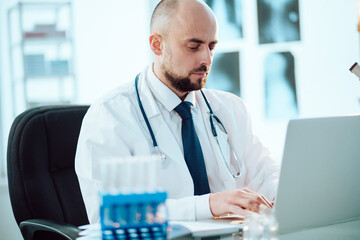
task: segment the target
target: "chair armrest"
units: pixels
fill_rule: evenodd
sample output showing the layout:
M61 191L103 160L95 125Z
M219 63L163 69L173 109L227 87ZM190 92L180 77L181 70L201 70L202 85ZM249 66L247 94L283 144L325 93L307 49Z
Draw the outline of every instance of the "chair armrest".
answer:
M34 239L34 235L36 231L41 231L52 232L57 234L61 236L65 239L71 240L75 240L79 235L80 229L75 226L69 224L61 223L55 221L42 219L30 219L22 222L21 222L19 226L24 239L28 240L32 240Z

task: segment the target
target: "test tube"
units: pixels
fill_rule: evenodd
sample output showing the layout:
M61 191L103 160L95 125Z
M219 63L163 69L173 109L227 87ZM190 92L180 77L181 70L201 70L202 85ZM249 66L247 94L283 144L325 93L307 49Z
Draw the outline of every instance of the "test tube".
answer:
M150 203L149 202L146 206L145 211L145 217L146 215L145 221L147 224L151 224L155 223L156 207L154 207L154 204Z
M128 217L126 209L126 205L122 204L117 204L115 210L116 221L119 225L120 226L128 224Z
M113 213L112 215L112 206L104 206L103 211L103 221L104 225L108 227L113 226L114 223L112 217Z
M156 205L155 222L161 224L165 223L167 218L166 219L167 215L167 211L166 208L165 203L160 203Z
M122 158L119 162L116 169L117 169L117 184L119 192L117 193L122 194L130 194L132 189L131 188L131 177L133 174L132 163L132 159L128 157L124 158ZM116 207L116 219L120 226L128 224L131 222L131 215L130 210L128 205L124 204L118 204Z
M130 193L132 189L131 190L132 179L131 179L133 174L132 163L131 158L128 157L126 158L121 159L121 163L118 168L117 173L118 171L118 178L117 176L119 190L121 194L128 194Z
M132 192L135 193L140 194L144 192L144 185L145 179L144 172L144 162L142 157L133 157L131 162L132 162L131 166L133 173L132 177L131 175L132 181L131 183L132 187Z
M115 179L116 173L114 169L114 167L116 163L116 159L110 159L103 161L100 167L101 169L101 177L103 184L103 189L104 191L109 193L117 191L116 190L116 186Z
M158 176L161 165L161 160L158 155L153 155L146 158L145 157L146 175L146 180L147 178L146 187L146 191L150 193L153 193L158 191L159 190L158 181Z
M107 191L108 190L108 186L110 182L109 175L107 173L107 165L104 163L100 165L100 177L102 181L102 189L103 191Z

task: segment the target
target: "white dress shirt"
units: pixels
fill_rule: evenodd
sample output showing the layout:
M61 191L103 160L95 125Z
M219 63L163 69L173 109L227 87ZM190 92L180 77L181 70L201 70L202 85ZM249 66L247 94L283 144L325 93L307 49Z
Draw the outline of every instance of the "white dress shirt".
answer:
M174 109L182 102L178 96L156 77L151 66L147 69L146 77L151 91L162 115L173 134L180 148L183 152L182 134L181 131L182 123L182 119ZM189 92L184 101L192 102L192 116L196 132L200 142L203 154L210 187L211 192L216 192L220 188L216 186L217 175L216 173L218 170L216 165L212 164L216 159L208 136L200 109L195 96L195 92Z

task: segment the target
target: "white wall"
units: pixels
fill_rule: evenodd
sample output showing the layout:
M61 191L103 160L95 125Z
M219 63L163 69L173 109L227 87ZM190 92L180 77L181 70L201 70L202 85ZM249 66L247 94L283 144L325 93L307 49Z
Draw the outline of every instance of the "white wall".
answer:
M238 43L230 44L219 43L217 51L229 50L229 45L233 45L241 51L241 86L244 98L249 106L256 131L273 152L276 158L281 161L283 147L288 119L275 121L267 120L264 115L264 89L262 65L265 57L269 52L280 51L291 51L295 58L295 66L300 117L309 117L345 114L360 112L359 98L360 94L360 84L348 69L353 63L359 59L359 35L356 29L360 4L359 0L349 0L345 2L334 0L299 0L301 33L301 41L278 44L257 45L257 24L256 1L243 0L244 32L245 38ZM149 13L148 6L150 1L140 0L128 2L128 6L124 9L118 1L109 1L101 2L97 0L86 1L80 0L75 3L77 16L76 27L78 75L80 84L79 102L90 103L103 93L125 81L132 80L136 74L147 64L151 56L147 40ZM113 8L107 9L109 3ZM107 13L102 15L97 12Z
M7 114L11 109L9 101L10 97L9 93L8 72L8 66L7 36L6 32L7 28L6 21L6 14L7 8L13 4L13 1L9 0L6 2L4 1L0 1L0 112L1 110L0 117L2 118L0 121L0 133L4 134L0 136L0 205L0 227L1 239L11 239L18 240L22 239L20 231L14 219L10 202L7 184L4 178L5 167L4 163L5 161L6 143L9 125L13 118Z
M257 45L257 28L256 1L244 1L244 41L239 44L243 54L242 63L241 81L244 99L248 104L251 112L255 130L269 147L277 159L281 161L288 119L280 120L269 120L265 119L263 65L265 57L269 52L290 51L295 57L295 72L299 110L299 117L304 118L310 117L360 113L360 84L356 77L349 71L350 66L359 59L359 34L357 30L357 23L359 19L358 10L360 6L360 1L356 0L339 1L335 0L299 0L301 41L276 44ZM219 44L219 49L224 48Z
M241 86L244 98L248 104L251 112L255 130L263 139L274 153L277 159L281 159L287 120L277 121L268 121L264 116L264 89L262 64L267 52L291 50L295 58L295 66L300 113L300 117L308 117L343 114L359 113L360 83L348 70L355 61L359 61L359 34L356 29L360 0L299 0L300 7L301 41L276 45L266 44L261 46L257 45L257 32L256 1L252 0L244 0L244 33L246 38L238 44L233 44L241 48L246 48L242 55ZM138 72L142 70L151 59L151 55L148 49L148 40L149 0L134 0L130 1L108 0L74 0L77 78L79 82L79 103L89 104L104 93L126 81L132 80ZM8 65L8 50L6 28L6 9L14 4L14 0L0 1L0 56L1 60L0 75L1 84L0 95L3 118L4 135L1 139L1 145L5 146L10 125L13 119L11 115L10 88ZM9 234L6 239L19 239L19 234L14 223L9 203L7 199L7 187L0 187L0 232ZM226 50L227 46L220 43L218 47L219 51Z
M77 60L77 69L80 89L79 94L79 102L84 103L91 103L98 97L104 93L126 81L130 81L148 64L150 56L148 49L148 23L147 19L148 7L147 1L139 0L126 1L125 5L124 1L110 0L102 1L96 0L78 0L74 2L75 12L75 32Z

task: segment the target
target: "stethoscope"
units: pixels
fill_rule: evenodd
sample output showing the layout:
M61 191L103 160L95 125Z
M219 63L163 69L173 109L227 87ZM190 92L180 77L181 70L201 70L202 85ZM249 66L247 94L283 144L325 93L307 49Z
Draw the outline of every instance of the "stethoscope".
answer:
M237 167L237 171L235 168L235 173L232 172L230 167L225 157L223 152L218 138L218 134L215 125L216 121L218 125L225 134L227 134L227 132L224 126L218 117L214 114L210 105L205 95L201 89L200 91L201 93L210 113L210 122L212 133L219 147L221 155L227 168L229 172L232 176L233 178L237 178L241 176L241 170L239 161L234 151L230 142L228 141L229 146L231 150L231 154L232 154L235 160ZM153 131L146 114L141 101L138 89L138 81L140 74L140 73L136 76L135 81L135 89L137 97L138 104L144 119L152 140L155 151L160 155L162 160L164 161L166 160L166 156L159 148L154 134Z

